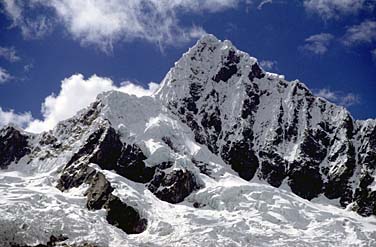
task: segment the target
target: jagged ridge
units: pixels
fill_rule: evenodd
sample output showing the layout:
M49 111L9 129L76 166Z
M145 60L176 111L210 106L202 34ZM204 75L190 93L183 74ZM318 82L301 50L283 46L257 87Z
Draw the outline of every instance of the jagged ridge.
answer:
M356 211L363 215L376 214L375 199L376 193L369 188L374 181L376 164L375 153L375 120L354 121L348 111L312 94L303 83L298 81L288 82L280 76L262 71L256 59L238 50L228 41L222 42L210 35L203 38L180 59L167 75L155 96L176 115L191 128L198 143L208 146L211 151L219 156L246 180L251 180L256 172L258 177L278 188L285 181L293 192L306 199L312 199L322 193L330 199L340 198L341 206L352 205Z

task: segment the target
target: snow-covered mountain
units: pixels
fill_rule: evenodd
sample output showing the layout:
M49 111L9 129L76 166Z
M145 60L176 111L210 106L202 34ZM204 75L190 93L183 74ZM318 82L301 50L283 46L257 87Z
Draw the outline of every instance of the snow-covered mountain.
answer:
M314 96L304 84L298 81L288 82L281 76L264 71L253 57L236 49L229 41L221 41L208 34L186 53L168 73L154 95L140 98L115 91L103 93L92 104L72 118L60 123L51 131L35 135L9 125L0 130L0 246L70 245L75 246L352 246L376 246L376 120L355 121L346 109Z

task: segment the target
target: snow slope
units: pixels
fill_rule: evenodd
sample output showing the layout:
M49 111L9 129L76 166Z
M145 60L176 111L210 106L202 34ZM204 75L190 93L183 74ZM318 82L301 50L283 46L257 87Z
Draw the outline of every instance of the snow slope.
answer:
M104 210L93 212L85 208L84 186L67 192L61 192L53 186L54 175L47 173L30 176L14 171L7 171L0 174L0 188L2 195L0 202L1 225L0 238L1 246L7 246L6 242L10 240L16 242L21 240L30 245L46 242L51 234L63 234L70 237L65 243L94 243L101 246L271 246L376 246L376 221L374 217L366 218L324 202L311 202L301 198L286 190L278 189L263 183L245 181L232 174L226 173L216 180L203 176L205 188L193 194L180 204L171 204L160 200L140 184L132 182L110 171L103 171L114 186L117 195L124 200L135 204L149 220L147 230L141 234L129 235L106 222ZM200 203L200 208L192 207L193 202Z

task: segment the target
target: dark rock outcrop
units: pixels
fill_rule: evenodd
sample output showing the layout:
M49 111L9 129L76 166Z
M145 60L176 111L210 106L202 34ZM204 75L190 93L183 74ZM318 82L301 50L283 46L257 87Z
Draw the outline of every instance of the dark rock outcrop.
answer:
M256 171L259 166L259 162L257 157L252 149L252 145L248 139L244 139L232 144L229 149L226 145L222 151L222 156L225 161L230 164L232 169L238 173L240 177L248 181L252 179Z
M0 130L0 169L4 169L8 167L12 162L16 162L20 160L24 156L31 152L28 146L28 136L22 133L22 132L11 126L7 126Z
M252 81L256 78L259 79L263 78L265 75L265 74L261 69L257 63L254 63L251 68L251 71L248 76L249 80Z
M87 197L87 208L91 210L98 210L104 207L107 211L107 218L108 222L122 229L128 233L139 233L145 230L147 223L146 219L142 219L136 210L124 203L117 197L112 194L113 189L102 173L98 172L93 168L89 166L90 162L96 164L103 169L108 170L114 170L120 175L133 181L146 184L147 188L152 192L160 199L172 203L177 203L182 201L194 190L198 188L192 172L180 170L167 170L174 164L171 162L163 162L155 167L148 167L143 161L147 158L136 144L124 144L120 141L120 137L112 127L107 126L103 126L92 133L87 139L86 143L75 153L67 164L58 182L57 186L60 190L64 191L74 187L78 187L84 183L89 184L89 187L85 194Z
M79 171L77 171L73 177L71 173L64 174L60 177L58 188L65 190L73 187L77 187L85 183L89 185L89 187L85 193L87 200L86 206L90 210L98 210L102 208L106 209L107 213L107 217L106 218L109 223L121 229L128 234L135 234L143 232L146 228L147 224L147 220L141 217L137 210L123 202L116 196L111 193L115 190L103 174L88 166L83 164L75 168ZM70 171L73 167L72 165L69 169Z
M107 216L106 218L109 223L121 229L129 234L136 234L141 233L146 230L147 225L147 221L145 218L141 218L138 212L132 207L128 205L123 202L117 197L111 194L108 201L106 202L105 207L107 211Z
M113 170L120 170L125 168L122 166L118 166L118 158L123 157L124 162L124 155L122 157L123 145L114 129L110 127L103 127L93 132L88 138L86 143L71 159L66 166L58 182L57 186L60 190L64 191L74 187L78 187L84 183L89 184L89 187L85 193L87 200L87 208L91 210L98 210L102 208L106 209L107 213L107 221L111 224L121 229L129 234L134 234L143 232L146 228L147 224L147 220L141 217L137 210L123 202L116 196L112 194L114 189L104 175L93 168L88 166L91 162L99 165L102 169Z
M113 188L112 188L110 183L101 172L96 172L89 180L90 186L86 192L84 193L87 197L87 201L86 205L88 209L94 210L98 210L102 208L110 199L111 193L113 192Z
M63 242L69 238L67 236L61 235L57 236L51 235L50 238L50 240L45 244L30 245L13 243L9 243L10 246L13 247L52 247L56 246L65 247L100 247L98 246L93 244L87 243L81 244L77 244L69 245Z
M65 244L61 245L60 244L60 243L68 239L68 237L62 235L56 236L52 235L51 234L50 239L46 244L39 244L31 246L30 245L26 245L11 243L10 244L11 247L47 247L60 246L64 246L68 247L70 246ZM87 244L89 245L82 245L82 246L89 247L93 246L93 247L95 246L91 245ZM80 246L76 246L79 247L81 247Z
M113 190L114 190L110 183L105 177L102 173L98 172L90 179L89 183L90 187L86 192L87 200L87 205L88 209L94 210L98 210L102 208L106 209L107 213L106 220L111 224L121 229L125 232L129 234L137 234L143 232L146 228L147 224L147 220L141 217L137 210L123 202L116 196L112 194Z
M237 56L234 50L230 50L226 59L226 60L216 76L213 79L213 81L217 82L222 81L226 82L227 81L234 75L237 73L237 65L240 61L240 60L239 56Z
M194 177L192 173L186 170L172 170L171 172L167 173L162 170L158 169L153 179L148 186L149 190L155 194L159 199L172 203L178 203L183 201L185 197L186 197L193 191L198 188Z
M121 151L121 154L117 162L117 166L115 170L121 175L133 181L141 183L146 183L150 181L153 177L155 172L155 168L146 166L144 162L146 157L138 146L133 144L134 145L124 145Z

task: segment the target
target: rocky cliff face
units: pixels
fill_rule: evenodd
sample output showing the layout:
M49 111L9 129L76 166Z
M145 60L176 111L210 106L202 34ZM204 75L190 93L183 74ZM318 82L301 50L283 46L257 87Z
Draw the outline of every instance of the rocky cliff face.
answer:
M9 126L0 130L0 169L23 169L32 174L50 172L56 180L54 186L64 193L85 186L86 208L93 211L105 210L107 222L130 234L143 232L148 226L148 218L140 208L141 202L124 199L118 192L118 183L113 184L107 172L111 171L137 186L141 186L160 200L173 204L181 202L205 186L205 178L219 179L229 172L238 174L244 180L263 180L275 187L288 186L295 195L310 200L324 194L329 199L338 199L343 207L350 207L363 216L376 215L376 120L355 121L346 110L312 94L303 83L296 81L288 82L281 76L265 72L253 57L236 49L229 41L220 41L209 35L204 37L179 60L162 81L160 89L151 97L138 98L117 92L110 92L99 95L97 101L71 119L62 122L52 131L35 136ZM195 201L194 207L206 206Z
M195 135L195 141L208 147L210 151L219 156L244 179L250 180L256 176L274 186L278 187L285 182L295 194L309 200L323 194L330 199L340 199L341 205L345 207L350 204L362 215L376 214L372 201L374 196L369 187L374 181L376 162L374 155L375 149L372 145L375 131L375 120L355 121L345 109L313 95L305 85L298 81L288 82L281 77L262 70L256 60L245 53L238 50L228 41L221 42L212 36L207 36L180 59L164 80L156 96L172 112L191 128Z
M24 133L16 128L12 126L8 126L0 130L0 169L5 169L13 162L17 162L31 151L28 145L28 135Z

